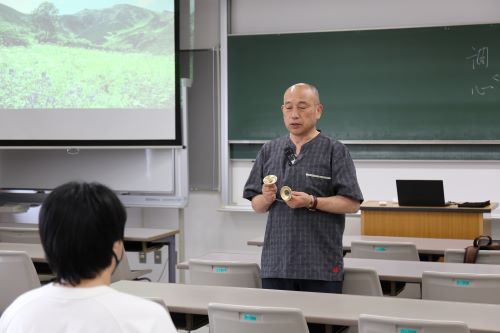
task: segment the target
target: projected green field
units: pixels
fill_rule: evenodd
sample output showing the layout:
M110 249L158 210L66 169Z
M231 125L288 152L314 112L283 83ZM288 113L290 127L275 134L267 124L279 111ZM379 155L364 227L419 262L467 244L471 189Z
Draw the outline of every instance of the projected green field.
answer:
M122 108L137 109L165 108L175 104L175 84L174 25L173 12L165 11L158 12L131 5L119 4L103 9L82 9L74 14L60 15L56 6L46 1L28 15L0 3L0 108L5 109Z
M174 57L122 53L44 45L37 45L26 48L20 47L0 48L0 107L9 109L14 108L161 108L173 104L174 92Z

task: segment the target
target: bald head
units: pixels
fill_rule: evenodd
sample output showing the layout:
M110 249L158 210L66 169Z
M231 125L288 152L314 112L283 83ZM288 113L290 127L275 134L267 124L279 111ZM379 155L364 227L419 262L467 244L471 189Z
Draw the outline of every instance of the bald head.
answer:
M287 95L287 93L294 93L298 91L310 90L309 91L309 93L312 94L316 104L320 104L319 93L317 89L314 85L306 83L297 83L291 86L286 90L284 95Z
M319 100L319 95L317 89L312 85L305 83L297 83L288 88L284 94L284 101L281 109L283 114L285 126L286 126L290 134L296 141L293 142L305 141L305 142L309 140L317 134L316 125L322 114L323 108Z

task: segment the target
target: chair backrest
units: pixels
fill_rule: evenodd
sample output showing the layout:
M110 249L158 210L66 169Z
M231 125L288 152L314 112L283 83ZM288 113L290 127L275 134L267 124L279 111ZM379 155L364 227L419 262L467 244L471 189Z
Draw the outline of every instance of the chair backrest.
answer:
M257 263L230 262L224 261L217 261L197 259L191 259L189 262L189 267L190 283L198 285L207 285L230 286L238 287L261 288L260 269Z
M390 317L380 316L361 314L358 321L358 332L361 333L437 333L469 333L469 329L465 323L456 321L434 320L414 319Z
M500 264L500 250L480 250L477 256L476 263L483 264ZM444 258L444 262L463 263L464 258L465 249L445 249Z
M463 249L445 249L444 256L444 262L459 263L463 263L464 256L465 250Z
M383 293L381 285L378 274L375 270L368 268L354 268L344 267L344 277L342 293L345 294L361 295L374 296L383 296Z
M422 299L453 301L465 302L484 303L500 304L500 274L453 273L443 272L424 272L422 275Z
M210 333L308 333L308 326L302 313L299 309L291 308L283 308L235 305L225 304L209 303L208 307L209 323Z
M397 242L375 241L351 241L351 257L356 258L384 259L393 260L399 260L420 261L419 256L415 244L410 242Z
M38 231L28 230L0 230L0 242L15 243L19 243L40 244L41 242L40 237Z
M30 258L25 252L13 251L0 251L0 281L1 285L0 292L0 314L20 295L25 292L40 286L40 282L37 275L35 268Z

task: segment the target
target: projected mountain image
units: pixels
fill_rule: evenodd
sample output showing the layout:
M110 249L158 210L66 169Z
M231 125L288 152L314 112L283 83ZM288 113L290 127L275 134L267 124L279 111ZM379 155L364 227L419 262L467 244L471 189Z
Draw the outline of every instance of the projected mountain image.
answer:
M103 108L154 109L172 107L175 102L175 64L174 13L169 11L158 12L127 4L121 4L101 9L83 9L71 15L60 15L56 5L44 1L28 15L0 3L0 109L26 109Z

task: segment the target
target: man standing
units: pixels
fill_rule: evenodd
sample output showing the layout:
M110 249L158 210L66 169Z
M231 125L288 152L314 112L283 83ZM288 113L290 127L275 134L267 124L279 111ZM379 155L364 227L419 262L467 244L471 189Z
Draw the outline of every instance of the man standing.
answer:
M357 180L354 164L347 149L343 144L320 133L316 126L323 112L317 89L312 85L304 83L298 83L287 89L284 95L284 102L281 108L285 126L289 132L287 136L275 139L265 144L259 152L244 189L244 197L252 202L253 209L257 212L269 212L267 221L261 265L262 288L335 293L342 293L343 269L342 239L345 223L345 213L353 213L357 211L363 199ZM290 194L287 200L280 199L278 192L284 186L290 187ZM263 184L263 178L267 175L274 175L278 178L276 184Z

